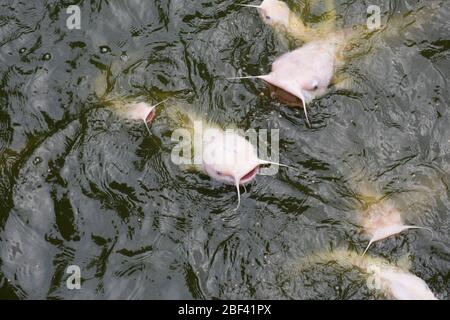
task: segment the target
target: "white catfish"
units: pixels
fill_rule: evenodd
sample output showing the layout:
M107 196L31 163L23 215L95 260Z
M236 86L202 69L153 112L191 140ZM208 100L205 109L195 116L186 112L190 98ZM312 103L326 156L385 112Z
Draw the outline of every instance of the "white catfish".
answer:
M257 78L266 81L270 86L272 96L291 106L303 106L308 125L310 125L307 115L306 104L324 94L332 83L343 88L347 88L351 82L349 75L338 74L344 65L347 58L351 57L354 49L361 50L361 41L368 43L368 30L366 26L356 26L336 31L335 21L336 17L336 11L334 7L334 0L325 0L326 10L331 13L331 18L313 27L306 26L300 18L290 10L286 3L276 0L265 0L259 5L242 5L256 8L264 22L275 29L282 29L292 36L305 42L304 46L291 52L287 53L276 59L272 67L272 71L267 75L231 78L229 79L242 79ZM409 24L416 23L415 18L405 19L401 16L390 18L391 30L401 30Z
M200 117L179 108L174 105L167 113L170 118L181 127L190 131L192 136L196 135L194 122L200 121L202 130L201 135L201 163L200 168L196 165L193 166L195 169L200 169L214 179L223 183L235 186L238 194L238 204L236 210L240 207L240 186L252 181L258 173L260 166L270 164L287 167L289 166L274 162L258 158L257 151L254 145L241 135L236 129L224 130L216 125L205 121ZM194 142L194 148L197 147Z
M238 205L236 209L240 206L240 194L239 185L243 185L249 182L255 178L261 165L273 164L288 167L285 165L266 160L259 159L257 153L256 148L245 138L237 133L233 130L229 132L216 129L213 129L213 134L204 134L203 145L203 167L206 173L212 178L227 184L235 185L238 195Z
M390 266L381 266L374 264L369 264L367 270L372 273L375 278L374 283L378 283L380 287L379 289L383 291L389 298L399 300L437 300L437 299L424 280L409 272L398 267Z
M363 254L364 255L372 244L377 241L384 239L402 232L403 231L409 229L423 229L432 232L432 230L428 228L409 225L405 225L402 219L400 211L389 201L383 201L371 205L363 214L361 219L364 230L371 238Z
M149 133L151 134L149 127L149 125L153 120L156 114L156 107L168 100L168 98L154 105L150 105L145 102L126 102L119 100L111 100L106 103L112 106L112 109L118 113L122 117L129 120L134 121L142 121L146 127Z
M272 96L291 106L302 106L304 111L307 123L310 125L307 112L306 105L316 98L323 96L327 91L334 77L336 70L340 65L341 46L343 35L336 33L327 38L310 42L295 50L284 54L275 60L272 66L272 70L269 74L265 75L245 77L229 78L230 79L246 79L257 78L263 80L272 86Z
M388 299L405 300L438 300L424 280L420 278L408 271L409 267L398 264L392 264L383 259L367 256L362 257L357 253L353 251L341 250L335 250L331 252L318 253L301 259L300 263L296 264L295 271L300 271L315 264L334 262L346 268L357 268L368 277L367 286L371 289L381 291Z
M232 79L250 79L254 78L261 79L268 83L271 90L271 96L290 106L298 106L303 107L307 123L310 127L306 106L311 101L324 95L335 77L337 70L343 66L343 52L345 48L350 34L347 30L338 32L332 31L335 21L323 23L317 28L308 28L289 8L286 3L276 0L265 0L259 5L243 5L257 8L263 21L276 29L281 29L307 43L301 47L283 55L276 59L272 66L272 70L268 75L228 78ZM332 0L327 0L327 6L332 7Z
M332 14L331 21L322 22L317 28L311 28L305 25L305 23L300 19L298 15L291 11L287 4L285 2L276 0L264 0L261 4L257 5L239 4L241 6L253 8L256 8L263 22L278 31L286 33L294 38L307 42L316 39L321 35L325 35L327 31L331 31L334 25L335 13L334 7L331 0L327 0L326 5Z

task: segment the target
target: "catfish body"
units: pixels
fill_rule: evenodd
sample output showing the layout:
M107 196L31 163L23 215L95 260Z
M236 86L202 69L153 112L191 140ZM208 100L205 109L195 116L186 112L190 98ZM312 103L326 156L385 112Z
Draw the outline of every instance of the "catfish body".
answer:
M387 297L391 299L402 300L437 300L437 299L424 280L409 272L396 267L387 267L383 266L379 268L373 268L376 266L372 265L372 270L376 270L373 275L376 277L376 282L380 285L380 289L384 292Z
M302 265L296 269L301 271L305 265L310 266L316 264L324 264L335 263L343 267L350 269L355 268L361 272L367 279L366 283L369 288L383 293L387 299L404 300L438 300L424 280L415 275L409 271L409 262L394 264L390 263L384 259L368 256L360 256L357 252L348 250L338 249L333 251L317 253L302 259Z
M238 209L240 204L240 186L245 184L253 180L259 172L260 166L272 164L280 166L286 165L258 158L256 147L235 129L224 130L218 126L208 122L197 116L194 113L183 110L176 106L169 108L167 113L174 123L178 122L182 129L187 130L191 136L199 137L201 146L200 157L200 163L195 163L194 168L204 172L213 179L223 183L235 186L238 194ZM194 142L194 149L200 147Z
M275 96L288 104L292 106L301 106L325 94L334 77L335 72L340 65L339 60L341 35L336 34L324 39L313 41L293 51L284 54L275 60L273 64L271 73L261 79L280 90L279 93L274 89Z
M364 232L370 236L370 241L363 254L365 254L369 248L373 243L395 235L409 229L423 229L432 232L430 228L408 225L403 222L401 212L394 205L391 201L381 201L381 202L370 205L368 209L362 214L361 221Z

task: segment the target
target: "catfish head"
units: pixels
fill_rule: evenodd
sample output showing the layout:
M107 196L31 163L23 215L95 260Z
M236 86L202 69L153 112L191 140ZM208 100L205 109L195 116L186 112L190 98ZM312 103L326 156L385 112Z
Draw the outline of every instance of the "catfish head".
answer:
M275 0L265 0L259 5L244 5L240 4L240 6L251 7L256 8L264 23L272 27L282 27L288 29L290 20L289 22L291 12L287 4L281 1Z
M261 165L276 164L274 165L286 166L281 164L264 160L258 158L256 148L246 139L242 136L232 131L228 132L217 129L210 129L204 134L203 141L202 160L203 164L203 168L210 177L223 183L236 186L238 196L238 209L240 202L240 193L239 186L247 183L253 180L258 173Z
M261 79L270 85L272 89L272 95L291 106L299 106L303 107L307 123L309 122L306 105L315 99L322 96L326 93L335 73L337 44L333 41L328 39L311 42L302 47L283 55L276 59L272 66L272 71L266 75L245 77L231 78L232 79L247 79L256 78Z

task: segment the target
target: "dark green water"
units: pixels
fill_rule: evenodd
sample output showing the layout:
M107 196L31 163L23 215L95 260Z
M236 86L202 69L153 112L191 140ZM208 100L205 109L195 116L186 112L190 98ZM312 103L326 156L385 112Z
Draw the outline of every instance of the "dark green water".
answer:
M438 299L450 299L450 95L448 81L450 74L450 18L448 1L441 1L433 17L378 40L347 66L355 81L355 89L333 91L309 105L313 129L306 127L301 110L286 107L268 98L263 84L257 81L229 82L223 77L268 72L274 59L295 45L263 24L254 11L236 6L234 1L195 0L157 1L132 0L50 1L0 1L0 298L156 298L373 299L380 294L369 290L359 272L337 268L316 268L293 276L289 273L296 260L317 251L338 248L364 250L368 240L354 220L362 207L358 195L363 182L394 200L408 223L432 228L435 234L413 230L375 244L368 253L394 262L409 254L412 272L425 280ZM280 159L299 171L282 169L276 176L260 176L243 191L241 208L235 213L236 189L211 180L203 174L184 171L171 162L170 131L164 118L157 117L148 135L143 125L126 123L99 103L106 88L108 95L144 98L151 103L169 97L188 103L222 125L235 124L241 128L280 129ZM341 25L365 24L367 5L380 4L384 18L417 10L433 1L336 1ZM67 290L65 270L70 264L81 267L82 283L81 290ZM81 30L66 29L66 6L76 3L81 7ZM303 1L288 1L289 6L308 20L320 19L320 5L309 10Z

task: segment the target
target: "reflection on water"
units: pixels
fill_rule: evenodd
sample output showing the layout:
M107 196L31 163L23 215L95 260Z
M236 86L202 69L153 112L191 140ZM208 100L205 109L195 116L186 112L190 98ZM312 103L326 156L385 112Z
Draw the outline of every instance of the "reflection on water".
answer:
M236 6L233 1L100 1L77 1L81 8L81 30L68 30L65 25L66 9L59 1L11 1L1 4L0 28L0 297L15 298L312 298L376 298L380 295L367 289L357 270L315 268L295 277L287 276L291 261L319 250L342 248L364 250L368 239L357 222L369 189L394 201L408 223L433 228L433 238L427 232L406 232L373 245L368 253L393 261L410 254L412 272L424 279L439 299L449 299L450 227L450 173L449 50L449 10L447 1L435 1L440 8L434 17L396 32L373 38L372 45L345 68L354 76L354 87L348 90L335 90L310 105L309 113L315 128L307 129L301 109L288 108L270 99L266 88L258 81L228 82L224 77L239 74L259 74L269 71L273 60L296 45L263 24L255 12ZM280 128L280 160L297 170L280 170L276 176L260 176L246 187L239 211L235 212L236 189L213 181L203 174L183 170L170 162L171 141L166 119L157 116L148 135L144 125L125 122L101 104L107 97L143 98L152 104L170 96L185 102L217 123L245 128ZM364 23L366 6L338 0L341 24L350 25ZM429 1L386 1L381 5L386 16L416 10ZM82 273L82 290L67 290L67 266L79 265ZM305 7L303 1L287 1L295 11L315 20L321 9Z

